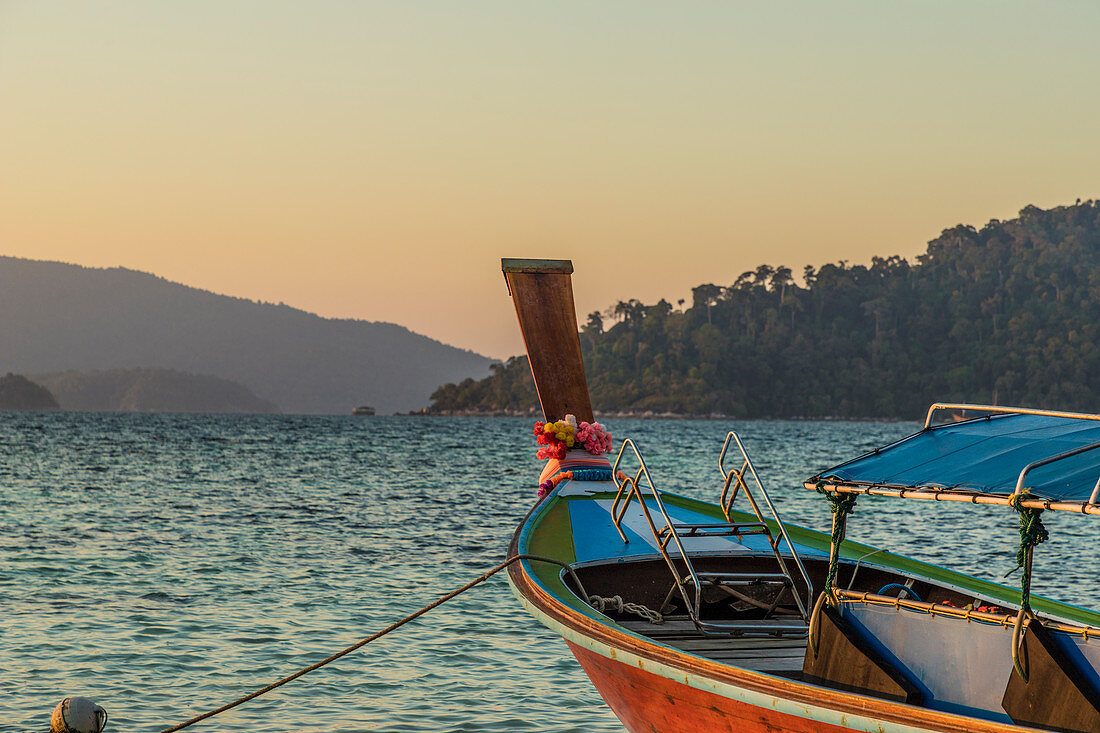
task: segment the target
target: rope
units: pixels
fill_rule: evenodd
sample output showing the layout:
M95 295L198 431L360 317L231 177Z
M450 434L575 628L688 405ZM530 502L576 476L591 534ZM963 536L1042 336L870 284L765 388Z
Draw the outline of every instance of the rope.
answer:
M1024 507L1023 502L1034 498L1027 489L1012 496L1009 503L1020 515L1019 526L1020 544L1016 554L1017 566L1008 572L1005 577L1018 569L1022 569L1021 580L1021 605L1013 632L1012 649L1012 658L1014 669L1026 683L1029 679L1029 663L1026 646L1023 642L1024 627L1027 620L1034 617L1030 604L1033 550L1037 545L1049 540L1049 533L1041 521L1042 509Z
M843 494L839 492L833 493L824 488L823 482L818 482L816 490L827 498L830 504L832 515L832 529L829 566L824 588L824 592L835 606L837 601L834 591L836 578L839 566L840 547L845 537L847 515L853 512L857 499L857 494Z
M173 733L238 706L320 668L391 632L485 581L517 561L526 560L550 563L565 568L569 573L581 592L587 597L578 577L569 565L557 560L536 555L520 554L511 557L487 571L475 579L374 634L320 661L272 683L261 689L251 693L220 707L192 718L182 723L166 729L160 733Z
M816 602L810 616L808 634L808 644L815 658L818 652L817 637L820 626L820 616L827 601L835 608L840 604L835 592L835 582L839 566L840 548L845 536L847 515L853 511L857 498L857 494L843 494L839 492L831 492L825 489L823 482L819 481L816 486L816 491L826 497L830 505L832 516L832 526L829 565L823 591Z
M643 605L626 602L618 595L609 598L590 594L588 601L591 606L601 613L605 613L608 606L620 613L630 613L641 617L654 624L660 624L664 622L664 618L662 614Z
M1042 509L1024 507L1021 502L1035 498L1026 490L1011 497L1010 504L1020 515L1019 527L1020 535L1020 544L1016 554L1017 566L1008 573L1023 568L1021 579L1021 610L1030 614L1031 561L1033 548L1039 544L1049 539L1049 533L1043 524L1041 519Z

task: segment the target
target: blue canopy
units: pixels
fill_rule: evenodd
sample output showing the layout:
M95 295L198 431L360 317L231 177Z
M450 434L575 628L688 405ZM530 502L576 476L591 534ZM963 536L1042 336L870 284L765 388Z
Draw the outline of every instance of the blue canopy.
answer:
M903 440L825 471L806 484L820 480L840 486L878 487L939 490L995 496L1009 496L1015 491L1021 472L1031 464L1049 459L1056 459L1028 471L1023 486L1036 496L1053 501L1085 504L1089 502L1100 479L1100 421L1073 417L1010 413L928 428ZM1079 450L1075 455L1058 457Z

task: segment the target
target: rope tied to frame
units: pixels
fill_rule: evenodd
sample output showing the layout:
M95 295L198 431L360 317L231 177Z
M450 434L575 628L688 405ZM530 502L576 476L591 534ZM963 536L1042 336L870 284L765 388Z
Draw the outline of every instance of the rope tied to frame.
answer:
M1016 555L1016 566L1006 576L1019 569L1023 570L1021 578L1021 610L1031 613L1030 601L1031 571L1031 557L1033 548L1049 539L1049 533L1043 524L1041 517L1043 510L1038 508L1029 508L1022 506L1024 501L1035 498L1026 490L1011 497L1010 504L1020 515L1019 520L1020 543Z
M1030 595L1032 572L1032 559L1034 547L1048 540L1050 534L1041 521L1043 509L1024 507L1022 502L1034 498L1030 491L1026 490L1012 496L1009 503L1019 514L1020 543L1016 556L1017 565L1005 577L1022 568L1021 583L1021 607L1016 619L1012 642L1012 658L1014 669L1026 683L1029 679L1029 663L1025 646L1023 642L1024 626L1034 616L1030 604Z
M816 491L826 497L830 505L832 516L832 528L829 566L824 588L824 592L831 603L835 606L838 602L835 595L835 582L839 566L839 559L840 547L845 537L847 516L853 512L857 499L857 494L843 494L839 492L830 492L824 486L823 482L818 481Z
M823 591L814 606L809 619L808 644L815 658L818 652L817 638L820 625L820 615L826 602L835 608L839 606L839 600L835 593L835 583L839 565L840 546L845 537L847 516L854 510L858 494L843 494L839 492L831 492L825 488L823 480L816 483L816 491L824 496L829 502L832 514L832 525L829 564Z

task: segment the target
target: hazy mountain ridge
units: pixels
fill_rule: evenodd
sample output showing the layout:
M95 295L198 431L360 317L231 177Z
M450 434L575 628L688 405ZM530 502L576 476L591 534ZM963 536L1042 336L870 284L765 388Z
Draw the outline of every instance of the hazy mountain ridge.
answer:
M59 409L58 402L46 387L29 379L22 375L9 373L0 378L0 410L39 411L53 411Z
M46 388L55 396L62 410L79 411L239 413L263 414L280 412L275 404L257 397L242 384L212 376L192 374L164 368L137 368L84 372L69 371L32 375L32 380Z
M212 293L125 268L95 268L2 256L0 260L0 369L24 373L125 369L155 367L216 376L243 384L260 397L291 413L345 413L358 404L372 404L382 413L414 409L427 404L430 393L441 383L488 373L489 358L446 345L393 324L325 318L281 304L275 305Z

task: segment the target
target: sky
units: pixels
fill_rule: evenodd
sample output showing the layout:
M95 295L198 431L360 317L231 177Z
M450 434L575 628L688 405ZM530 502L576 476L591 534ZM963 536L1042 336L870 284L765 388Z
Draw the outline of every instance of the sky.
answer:
M500 257L572 258L578 316L633 298L676 302L701 283L727 285L755 266L869 262L872 255L914 257L945 227L1011 218L1028 203L1045 208L1100 196L1100 2L1075 2L738 2L316 1L40 2L0 0L0 254L144 271L215 292L298 307L324 316L393 322L451 344L502 359L523 349L500 269Z

